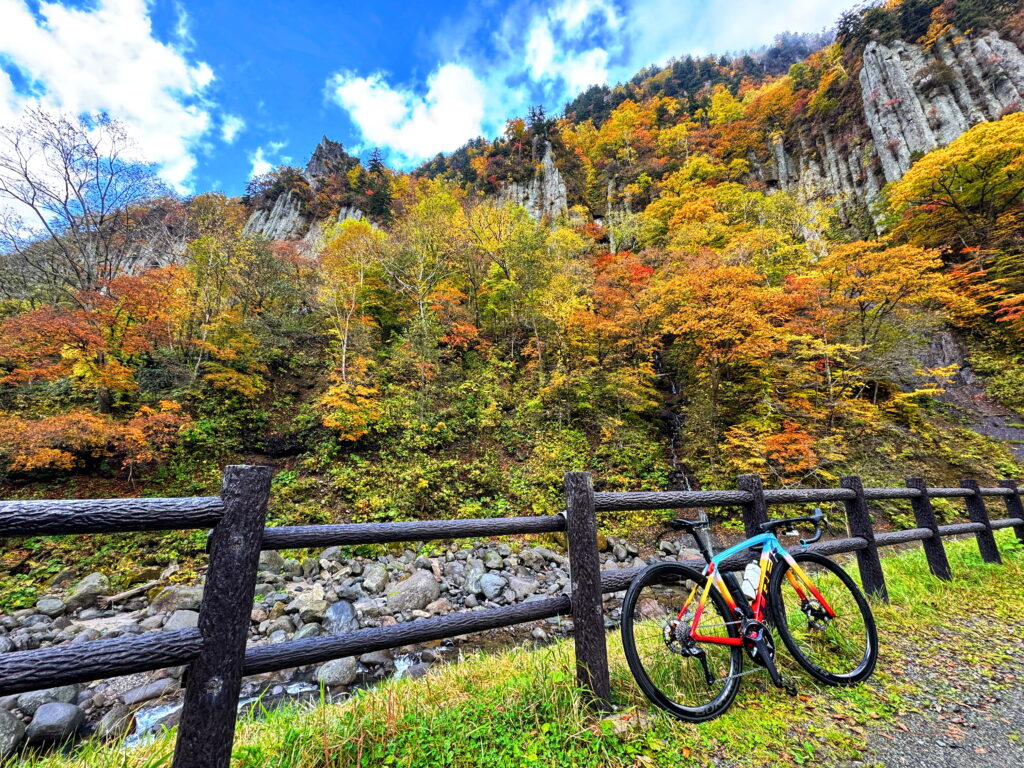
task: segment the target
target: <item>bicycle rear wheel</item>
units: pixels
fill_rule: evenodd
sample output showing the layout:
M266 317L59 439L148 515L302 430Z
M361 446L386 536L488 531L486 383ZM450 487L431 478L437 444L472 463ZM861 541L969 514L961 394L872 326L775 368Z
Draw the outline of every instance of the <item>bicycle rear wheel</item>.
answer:
M799 569L805 574L834 615L830 615L823 603L805 585L786 560L782 560L774 568L769 587L769 604L779 634L790 653L812 676L829 685L853 685L867 678L875 668L878 652L877 631L871 610L863 594L846 571L832 560L816 553L805 552L792 555Z
M650 701L680 719L697 722L717 717L729 707L739 687L742 667L741 646L689 640L690 626L706 579L699 571L677 563L656 563L638 574L629 587L622 608L622 641L628 664L639 686ZM737 622L718 590L712 588L697 629L699 635L721 637L739 637ZM696 584L697 595L682 618L677 617Z

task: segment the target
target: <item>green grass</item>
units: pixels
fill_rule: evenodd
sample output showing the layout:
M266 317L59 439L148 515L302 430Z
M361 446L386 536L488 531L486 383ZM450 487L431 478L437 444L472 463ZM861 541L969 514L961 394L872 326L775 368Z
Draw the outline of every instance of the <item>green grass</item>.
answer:
M1009 530L997 533L1005 565L982 565L973 540L946 542L955 579L948 585L931 577L919 548L891 555L883 561L892 603L874 605L880 630L881 656L877 672L866 684L850 689L820 688L783 658L787 670L797 678L801 696L794 699L768 685L762 675L747 676L734 706L723 718L698 726L678 722L649 707L631 680L617 635L609 636L613 688L619 710L614 717L603 719L588 714L574 685L571 640L540 649L521 648L494 655L475 655L458 664L437 667L423 679L389 681L339 704L278 710L239 724L233 763L241 768L310 768L352 766L705 766L723 760L745 765L796 765L858 758L870 732L891 726L897 713L912 710L921 683L905 673L910 668L930 670L928 687L932 695L955 697L945 667L964 674L998 677L997 670L1010 664L1024 604L1024 552ZM144 746L124 751L113 745L86 744L71 756L27 756L19 765L29 768L153 768L170 765L173 731Z

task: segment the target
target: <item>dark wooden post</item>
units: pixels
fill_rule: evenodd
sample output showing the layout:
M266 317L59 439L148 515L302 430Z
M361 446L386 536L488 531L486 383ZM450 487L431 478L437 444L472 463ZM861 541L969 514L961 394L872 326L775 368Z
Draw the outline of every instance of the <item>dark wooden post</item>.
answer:
M566 509L566 526L570 566L572 614L578 683L591 694L591 706L600 711L611 709L609 674L603 612L600 563L597 545L596 514L592 481L589 472L572 472L565 475Z
M188 670L185 697L172 768L228 768L232 749L243 662L253 600L256 575L272 475L271 467L262 466L228 466L224 472L221 495L224 512L214 531L198 627L203 637L203 651Z
M746 536L751 537L762 532L757 528L760 524L768 521L767 509L764 494L762 478L756 474L745 474L737 477L737 487L741 490L751 494L752 498L751 502L743 505L742 512Z
M989 517L983 497L981 496L979 484L974 479L963 479L960 484L961 488L969 489L975 493L965 497L965 502L971 522L983 524L984 528L975 534L980 553L984 562L998 564L1002 562L991 526Z
M950 581L952 577L948 560L931 503L927 493L927 486L923 478L906 478L906 487L920 490L921 496L911 499L911 504L917 527L929 529L932 533L932 538L922 540L922 544L931 573L942 580Z
M871 517L864 495L864 489L860 478L856 476L842 476L840 482L841 487L853 491L855 495L853 499L844 500L848 522L852 536L862 538L868 543L865 548L857 550L856 555L863 588L870 595L888 602L889 599L875 539Z
M1012 490L1011 494L1003 497L1009 518L1013 518L1024 520L1024 506L1021 499L1017 482L1011 479L1007 479L1000 482L1000 486ZM1019 541L1024 543L1024 522L1020 525L1014 526L1014 530Z

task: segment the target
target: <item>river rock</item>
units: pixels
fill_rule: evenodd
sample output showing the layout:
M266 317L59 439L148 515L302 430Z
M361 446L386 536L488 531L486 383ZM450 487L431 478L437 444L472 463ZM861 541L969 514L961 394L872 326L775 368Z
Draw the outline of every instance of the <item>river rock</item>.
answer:
M489 600L494 600L501 594L507 583L505 578L494 573L488 573L480 578L480 588L484 595Z
M193 611L198 611L201 605L203 594L203 586L199 585L192 586L188 585L173 585L162 589L152 601L147 611L150 616L162 612L172 612L180 610Z
M299 630L295 632L292 639L297 640L306 639L319 636L322 630L320 624L313 622L303 625Z
M67 611L73 611L95 605L98 597L110 591L110 584L108 578L101 573L95 572L88 575L76 584L64 601Z
M539 585L537 580L531 579L526 579L513 576L508 579L508 585L515 595L516 600L521 601L525 599L536 592Z
M101 718L96 727L96 734L100 739L113 741L123 739L135 729L135 715L133 711L123 704L118 704L113 707Z
M425 611L432 615L445 615L452 611L453 607L449 600L445 598L440 598L425 606Z
M502 568L504 564L502 557L495 551L489 550L483 555L483 563L486 568L492 570L497 570Z
M50 702L40 706L26 730L27 738L30 744L62 743L74 738L84 721L85 717L83 710L74 704L59 702Z
M64 602L57 598L48 596L41 599L36 603L36 609L39 613L51 618L55 618L61 615L65 612L66 607Z
M535 571L543 570L545 566L545 559L544 555L545 549L541 547L526 548L518 555L522 563L527 567Z
M259 570L275 574L281 573L285 566L285 560L279 552L272 550L267 550L260 553L258 565Z
M139 686L128 691L122 695L122 700L125 705L132 706L164 696L178 689L179 685L177 681L171 678L162 678Z
M352 657L330 660L321 666L316 673L316 678L318 682L328 687L348 685L354 681L358 673L357 661Z
M191 610L178 610L173 612L164 625L164 630L169 631L197 627L199 619L199 613Z
M387 569L382 565L378 563L371 563L364 568L363 577L363 589L370 593L379 593L385 590L388 585L389 579Z
M313 599L301 604L298 613L300 618L304 623L315 622L322 622L327 614L331 606L327 601L320 599Z
M32 717L41 706L50 703L72 703L77 699L78 687L74 685L68 685L23 693L18 696L17 707L27 716Z
M338 634L359 628L353 604L347 601L341 600L327 607L322 623L324 631L330 634Z
M26 729L24 724L15 716L4 710L0 710L0 760L4 760L13 754L22 740Z
M463 587L465 592L471 594L478 594L481 592L480 581L485 573L484 564L478 560L473 560L469 562L469 567L466 573L465 579Z
M396 585L388 592L387 605L389 610L395 612L418 610L423 608L428 604L439 597L439 588L438 583L432 573L424 570L416 570L410 577Z
M11 639L6 636L0 636L0 654L7 653L13 651L15 647L14 643Z

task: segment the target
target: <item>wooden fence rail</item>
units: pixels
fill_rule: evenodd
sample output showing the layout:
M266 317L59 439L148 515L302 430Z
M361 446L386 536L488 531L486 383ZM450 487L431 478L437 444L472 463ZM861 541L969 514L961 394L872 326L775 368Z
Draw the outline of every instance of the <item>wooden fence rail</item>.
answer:
M931 573L944 581L953 578L941 538L974 533L984 562L1001 562L993 531L1010 527L1024 543L1024 508L1016 481L1006 479L997 487L983 488L969 479L956 488L929 488L921 478L909 478L904 488L864 488L858 477L842 477L839 488L765 490L758 475L740 476L736 490L669 492L594 492L589 473L566 474L566 511L554 516L366 524L264 527L272 473L268 467L233 466L226 468L220 497L0 502L0 537L210 528L209 561L198 627L0 654L0 696L27 691L186 664L185 697L173 764L175 768L226 768L230 762L241 677L558 616L572 616L578 681L598 711L610 707L611 697L601 595L626 589L640 567L601 572L597 540L597 512L610 511L740 507L748 534L769 518L768 506L836 502L844 505L850 537L820 541L805 548L826 555L854 552L864 589L878 599L888 599L879 547L921 541ZM326 636L245 648L260 550L518 535L564 531L567 537L571 585L569 595ZM909 500L917 528L876 534L868 501ZM939 526L930 502L935 498L963 498L969 521ZM985 497L1002 499L1008 517L991 520ZM740 553L722 563L726 570L742 570L755 553ZM700 558L686 561L699 569L705 564Z

